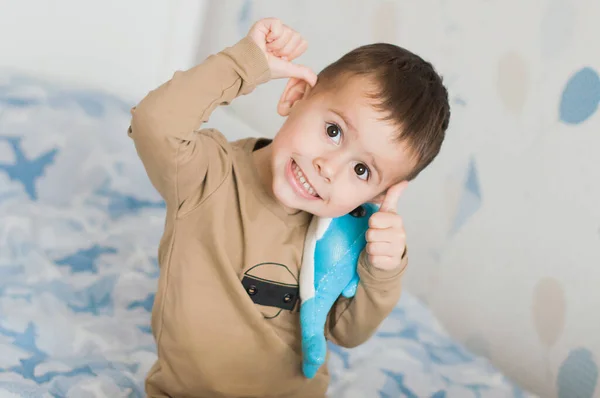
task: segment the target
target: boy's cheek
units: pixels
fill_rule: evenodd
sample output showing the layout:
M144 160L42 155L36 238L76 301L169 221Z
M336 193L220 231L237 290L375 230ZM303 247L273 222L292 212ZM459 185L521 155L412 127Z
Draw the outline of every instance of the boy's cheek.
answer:
M314 147L319 143L315 139L315 127L304 124L287 124L289 125L284 125L278 134L280 143L284 146L297 151L302 151L306 155L318 149Z
M337 195L333 196L335 197L330 197L326 203L321 202L320 204L317 204L318 212L321 213L316 215L323 217L333 218L340 217L344 215L349 213L359 205L353 206L353 202L349 202L347 198L341 198Z
M368 196L357 196L356 193L350 193L346 195L337 195L330 200L329 205L329 212L334 213L336 217L341 216L347 214L351 212L361 205L368 202Z

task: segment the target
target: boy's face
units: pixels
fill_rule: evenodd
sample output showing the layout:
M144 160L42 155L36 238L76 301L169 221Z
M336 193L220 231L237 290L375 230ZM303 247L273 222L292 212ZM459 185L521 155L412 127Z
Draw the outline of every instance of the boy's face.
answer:
M405 146L394 141L399 132L398 127L382 119L384 115L377 111L364 95L369 83L365 78L349 78L342 86L306 95L307 85L298 81L291 81L286 88L279 105L279 113L288 117L272 143L273 193L285 207L305 211L321 217L338 217L367 202L380 202L391 185L401 182L414 165Z

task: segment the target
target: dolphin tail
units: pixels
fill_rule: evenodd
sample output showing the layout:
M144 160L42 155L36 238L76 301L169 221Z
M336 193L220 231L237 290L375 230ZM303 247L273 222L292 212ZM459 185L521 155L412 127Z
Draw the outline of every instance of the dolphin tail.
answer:
M307 378L313 378L320 367L324 364L327 354L327 345L324 333L326 318L330 307L316 296L302 303L300 312L302 335L303 365L303 372Z

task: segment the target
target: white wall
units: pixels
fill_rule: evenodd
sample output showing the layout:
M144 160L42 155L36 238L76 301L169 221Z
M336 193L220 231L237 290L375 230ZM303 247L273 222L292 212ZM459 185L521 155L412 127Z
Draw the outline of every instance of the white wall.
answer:
M100 88L134 101L168 78L175 69L189 67L195 59L207 0L105 0L99 1L65 0L0 0L0 68L12 70L92 88Z

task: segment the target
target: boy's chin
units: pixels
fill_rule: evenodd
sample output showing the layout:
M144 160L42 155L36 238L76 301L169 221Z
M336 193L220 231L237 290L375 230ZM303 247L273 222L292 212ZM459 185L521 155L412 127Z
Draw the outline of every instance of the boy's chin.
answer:
M311 213L310 209L302 201L295 197L294 197L293 193L289 192L279 193L276 190L274 193L277 201L290 212L303 211Z
M273 189L273 193L277 201L290 212L303 211L322 218L334 218L342 216L354 210L354 208L346 210L339 207L333 206L329 203L325 203L320 199L315 200L307 199L298 196L290 187L285 184L274 184Z
M297 211L302 211L313 215L318 217L325 218L334 218L342 216L352 211L344 212L326 205L322 201L319 203L300 200L291 200L287 202L285 201L280 201L281 204L292 212Z
M285 208L291 213L298 211L303 211L315 215L319 215L319 206L316 206L316 203L310 203L313 201L307 201L302 199L297 196L292 192L288 190L284 190L278 191L276 188L274 191L274 195L277 201Z

